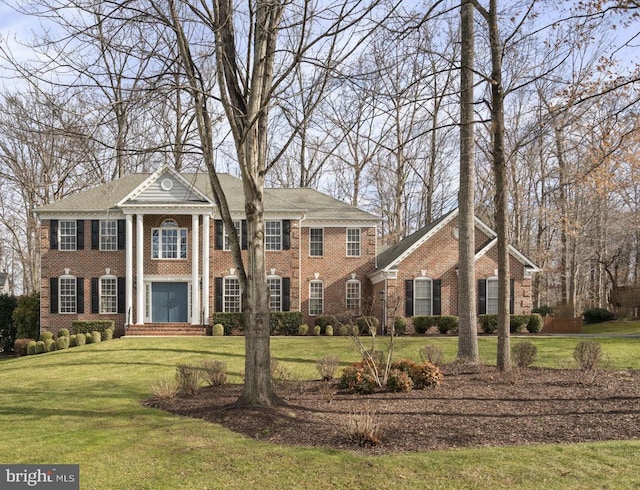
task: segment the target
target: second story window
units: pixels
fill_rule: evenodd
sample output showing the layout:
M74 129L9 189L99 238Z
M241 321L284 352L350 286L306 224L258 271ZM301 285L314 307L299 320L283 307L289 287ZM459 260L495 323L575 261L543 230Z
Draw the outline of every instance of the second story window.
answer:
M265 250L270 251L278 251L282 250L282 221L265 221L265 236L264 240L265 246Z
M309 255L313 257L319 257L323 256L324 252L324 234L322 228L311 228L310 230Z
M118 249L118 224L117 220L100 220L100 251L113 251Z
M179 228L177 222L172 219L168 219L162 222L161 228L156 228L152 229L152 258L157 259L187 259L187 228Z
M77 249L77 222L74 220L60 220L59 223L58 233L59 233L58 241L59 245L59 250L72 251Z
M361 255L361 243L360 235L361 237L361 232L359 228L348 228L346 231L346 253L347 257L357 257Z
M242 228L241 223L243 223L239 220L235 220L233 223L237 233L240 243L242 243ZM228 230L225 226L224 229L224 233L223 237L224 241L224 250L228 250L227 251L231 249L229 237Z

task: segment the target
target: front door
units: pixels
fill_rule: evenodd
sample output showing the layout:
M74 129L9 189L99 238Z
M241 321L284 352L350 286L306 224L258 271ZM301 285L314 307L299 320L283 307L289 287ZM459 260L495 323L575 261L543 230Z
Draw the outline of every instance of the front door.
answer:
M188 321L188 283L184 282L154 282L152 285L152 317L151 321L154 323L182 323Z

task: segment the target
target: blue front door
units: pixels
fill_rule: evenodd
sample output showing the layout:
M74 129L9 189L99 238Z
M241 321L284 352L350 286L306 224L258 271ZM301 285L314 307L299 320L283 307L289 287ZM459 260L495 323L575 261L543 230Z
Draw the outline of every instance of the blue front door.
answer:
M152 317L151 321L154 323L179 323L188 321L188 283L154 282L152 285Z

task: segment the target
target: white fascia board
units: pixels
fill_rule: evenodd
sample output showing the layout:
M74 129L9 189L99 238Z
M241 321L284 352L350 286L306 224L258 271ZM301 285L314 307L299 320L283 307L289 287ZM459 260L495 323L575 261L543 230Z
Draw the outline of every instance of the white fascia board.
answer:
M397 268L392 270L386 270L376 271L368 275L369 278L372 284L376 284L381 282L387 279L397 279Z
M509 244L509 253L513 256L526 267L529 273L536 273L542 271L535 264L520 252L513 246ZM487 253L491 249L497 244L498 240L497 238L494 238L474 256L474 261L476 261Z

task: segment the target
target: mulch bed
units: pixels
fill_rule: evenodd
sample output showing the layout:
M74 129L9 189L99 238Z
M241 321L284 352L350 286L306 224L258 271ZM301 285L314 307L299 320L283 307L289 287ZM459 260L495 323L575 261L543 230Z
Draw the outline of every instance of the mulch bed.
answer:
M311 381L290 381L277 383L277 392L287 404L268 409L232 406L243 390L239 384L203 388L195 397L177 397L166 400L148 400L144 404L184 416L207 420L249 437L277 444L321 447L356 451L371 454L422 451L461 447L501 446L640 439L640 371L602 371L589 375L573 370L530 369L504 374L494 368L482 367L463 372L458 368L444 368L444 382L435 388L404 393L378 392L371 395L360 395L338 389L337 382ZM361 445L349 439L345 425L362 412L370 413L381 431L380 443Z

